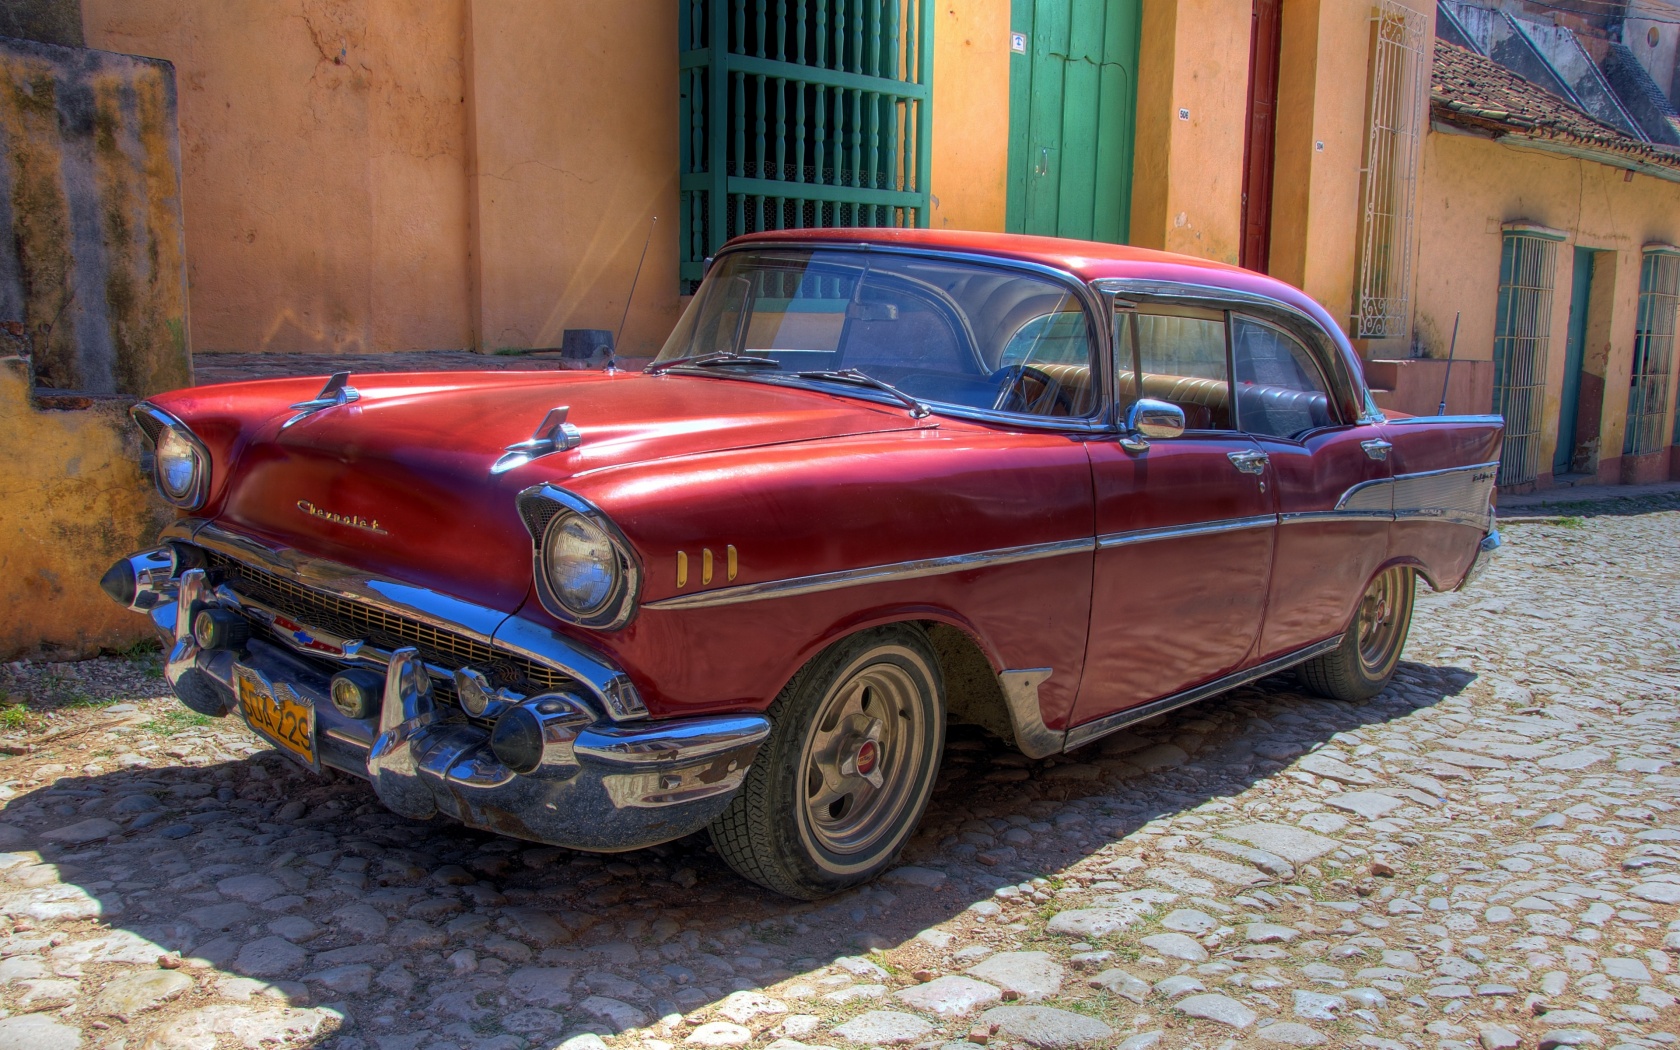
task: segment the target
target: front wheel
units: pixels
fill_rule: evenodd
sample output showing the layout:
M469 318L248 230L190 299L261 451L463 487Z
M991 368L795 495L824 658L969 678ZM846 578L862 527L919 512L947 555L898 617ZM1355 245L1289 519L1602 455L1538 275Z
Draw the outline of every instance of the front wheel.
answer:
M720 855L743 877L790 897L814 900L868 880L888 866L921 819L933 787L943 747L945 717L943 687L937 662L923 631L905 624L864 630L831 646L795 675L767 712L774 729L734 799L709 827L711 838Z
M1348 702L1361 702L1381 692L1392 678L1408 634L1416 588L1416 573L1412 568L1396 566L1383 571L1374 578L1362 598L1353 623L1337 648L1300 666L1298 674L1308 688L1324 696Z

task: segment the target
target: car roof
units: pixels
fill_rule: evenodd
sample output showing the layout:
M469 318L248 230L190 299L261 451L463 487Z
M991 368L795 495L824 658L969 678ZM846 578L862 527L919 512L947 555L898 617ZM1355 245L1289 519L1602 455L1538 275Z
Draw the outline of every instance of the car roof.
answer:
M1040 236L962 230L872 227L868 228L829 228L768 231L735 238L725 248L768 242L808 242L832 245L886 245L993 256L1002 259L1052 266L1087 282L1106 278L1181 283L1256 294L1284 302L1312 316L1334 336L1345 338L1339 326L1318 303L1299 289L1280 280L1230 264L1133 246Z

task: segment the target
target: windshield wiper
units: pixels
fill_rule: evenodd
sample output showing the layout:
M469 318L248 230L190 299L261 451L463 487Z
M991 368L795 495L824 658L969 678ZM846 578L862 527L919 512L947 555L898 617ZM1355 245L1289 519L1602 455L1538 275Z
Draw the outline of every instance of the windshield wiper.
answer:
M932 411L927 405L893 385L854 368L835 370L806 370L792 373L799 378L826 380L857 384L886 392L909 408L911 417L917 419L927 417Z
M770 358L745 355L724 351L716 351L708 353L677 358L652 365L645 369L646 374L658 374L678 366L711 367L747 367L780 369L780 363Z

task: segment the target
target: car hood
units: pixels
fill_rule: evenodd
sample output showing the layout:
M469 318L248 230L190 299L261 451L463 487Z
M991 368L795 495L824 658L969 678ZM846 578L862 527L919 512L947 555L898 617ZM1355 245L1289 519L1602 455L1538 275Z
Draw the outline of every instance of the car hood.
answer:
M233 470L220 485L219 522L270 541L511 612L525 599L531 575L530 540L514 505L518 491L548 481L588 493L590 476L627 464L680 458L726 450L925 427L901 409L828 393L739 380L683 375L529 372L417 374L356 377L359 400L311 414L288 428L281 425L296 413L285 406L313 395L312 381L199 388L155 402L195 426L195 417L223 406L264 404L263 418L247 418L238 445L227 450ZM583 440L575 450L553 453L495 475L490 470L509 445L529 438L551 408L565 405Z

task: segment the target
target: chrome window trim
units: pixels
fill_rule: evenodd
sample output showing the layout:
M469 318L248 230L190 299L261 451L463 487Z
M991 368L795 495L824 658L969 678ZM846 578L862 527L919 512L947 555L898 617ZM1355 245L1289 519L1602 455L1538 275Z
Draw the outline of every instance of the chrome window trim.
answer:
M154 486L160 496L172 505L188 511L200 509L207 501L213 464L209 451L200 438L179 418L146 400L131 406L130 415L152 448L153 460L151 473ZM170 495L162 484L156 457L157 437L165 429L174 430L190 444L201 461L201 469L195 472L192 489L187 497L179 499ZM143 417L148 419L159 428L154 431L146 426Z
M552 483L544 483L522 490L516 498L521 519L532 539L532 569L538 595L544 610L563 622L590 629L611 631L620 629L633 620L637 611L644 572L636 549L612 519L592 502ZM567 608L553 592L544 565L547 532L567 513L584 517L605 531L620 561L620 583L601 609L590 615L580 616ZM531 511L532 505L539 502L553 503L561 509L537 526Z
M917 579L975 569L1006 565L1075 553L1088 553L1095 548L1094 538L1073 539L1003 548L965 554L914 560L741 585L687 595L681 595L644 603L647 609L675 610L712 607L777 598L800 596L867 584Z
M766 248L798 250L856 251L941 259L988 267L1027 272L1061 284L1077 298L1086 312L1087 327L1094 341L1092 366L1101 374L1097 409L1088 416L1061 418L1009 413L996 410L972 408L920 397L937 415L1051 431L1112 432L1113 389L1109 378L1111 354L1107 325L1097 322L1106 315L1104 304L1090 284L1068 271L1047 264L980 253L912 246L859 242L780 240L756 240L720 249L714 261L729 253ZM867 389L846 390L848 395L897 407L900 403L886 395L866 396ZM768 376L732 376L728 378L754 378L764 382ZM813 386L809 388L832 393L831 387Z
M1101 550L1168 539L1175 539L1218 534L1272 526L1277 523L1277 515L1257 515L1239 518L1222 519L1195 524L1103 534L1097 538L1097 547Z
M375 575L291 549L270 546L199 518L183 518L164 528L159 539L183 541L271 571L326 594L361 603L467 637L482 644L524 656L576 679L592 692L613 719L619 721L648 717L646 706L630 677L605 657L573 639L524 618L387 577Z
M1370 398L1369 390L1350 350L1316 318L1299 307L1275 297L1252 291L1211 285L1140 278L1099 278L1090 284L1099 293L1116 297L1139 297L1200 303L1211 302L1228 311L1242 312L1243 306L1274 311L1307 328L1317 338L1303 341L1318 356L1312 344L1321 340L1334 354L1337 375L1326 375L1334 388L1344 386L1353 395L1347 402L1361 407L1352 423L1357 424L1380 422L1383 417Z

